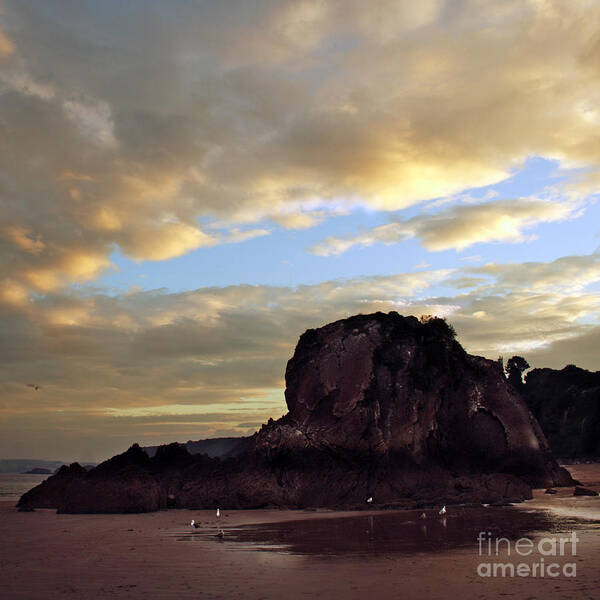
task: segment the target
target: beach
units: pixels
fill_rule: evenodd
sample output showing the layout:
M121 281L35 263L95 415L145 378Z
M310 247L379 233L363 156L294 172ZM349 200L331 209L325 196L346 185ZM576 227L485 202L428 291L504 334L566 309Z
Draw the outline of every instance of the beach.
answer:
M511 508L475 509L449 508L445 524L434 510L427 511L427 520L417 522L416 511L372 511L348 512L283 510L223 511L218 523L213 511L173 510L141 514L97 515L60 515L51 510L17 513L13 502L0 502L0 587L3 599L114 598L251 598L368 598L482 598L600 598L600 497L572 497L572 488L563 488L553 497L537 489L532 500ZM533 531L526 533L535 542L542 537L564 537L575 531L578 540L575 555L545 556L545 563L556 562L561 575L481 577L477 570L483 561L539 563L539 552L526 557L508 556L504 544L496 557L481 556L476 535L464 534L471 518L474 532L487 513L493 526L522 521L525 530L531 515ZM568 466L574 477L593 489L600 490L600 465ZM562 574L565 562L576 565L576 576ZM394 544L394 530L408 542ZM192 517L201 524L198 530L188 526ZM214 535L221 528L226 532L222 540Z

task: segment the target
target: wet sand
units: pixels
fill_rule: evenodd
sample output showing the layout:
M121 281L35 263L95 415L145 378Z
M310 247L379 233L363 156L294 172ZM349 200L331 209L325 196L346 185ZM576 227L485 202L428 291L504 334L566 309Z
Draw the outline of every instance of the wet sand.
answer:
M550 496L537 489L534 499L516 507L477 509L450 508L445 522L432 510L425 521L418 520L418 511L368 511L354 513L269 510L251 511L225 511L218 527L213 512L178 510L132 515L57 515L52 511L16 512L13 503L0 502L0 595L3 599L108 598L156 599L175 598L326 598L378 598L436 599L461 598L600 598L600 497L572 497L572 487ZM541 536L564 537L575 531L579 540L576 556L545 557L546 562L576 562L577 577L511 577L481 578L477 573L478 564L489 561L533 563L540 560L540 554L524 557L507 556L503 543L499 557L480 556L476 536L481 527L495 535L514 538L526 535L537 541ZM600 464L568 467L583 484L600 491ZM202 527L193 531L188 525L194 517ZM226 531L222 541L214 536L219 526Z

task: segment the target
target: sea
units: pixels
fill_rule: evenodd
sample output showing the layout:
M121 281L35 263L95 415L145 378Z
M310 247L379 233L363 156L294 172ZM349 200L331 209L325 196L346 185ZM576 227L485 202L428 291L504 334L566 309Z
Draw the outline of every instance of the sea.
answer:
M18 501L22 494L23 494L49 477L49 475L26 474L4 473L0 473L0 501Z

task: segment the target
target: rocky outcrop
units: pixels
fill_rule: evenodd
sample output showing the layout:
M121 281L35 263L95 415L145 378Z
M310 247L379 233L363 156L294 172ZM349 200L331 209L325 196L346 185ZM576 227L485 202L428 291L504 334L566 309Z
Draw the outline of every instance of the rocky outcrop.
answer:
M564 459L591 459L600 457L600 372L592 372L570 365L561 370L545 369L534 369L527 374L522 392L523 397L542 428L555 455Z
M33 508L57 508L60 512L75 513L115 513L148 512L167 507L168 499L165 484L174 473L179 474L191 458L185 449L176 444L161 447L153 461L136 443L124 453L116 456L88 471L77 463L62 467L56 474L22 496L18 505L23 511Z
M63 507L65 499L68 495L71 487L76 487L83 477L88 471L78 463L72 463L70 466L64 465L60 467L54 476L50 477L34 488L22 496L18 505L21 510L29 510L35 508L56 508Z
M424 321L392 313L355 316L303 333L286 370L286 400L289 412L277 421L271 420L246 441L246 450L238 456L221 460L203 455L191 455L178 443L160 448L152 459L137 446L84 474L78 472L58 474L23 496L19 504L23 510L50 504L65 512L121 512L153 510L170 506L194 508L211 507L248 508L272 505L295 507L319 506L360 507L370 495L378 506L419 506L442 503L518 501L531 496L531 486L543 487L573 484L569 474L557 465L538 424L513 387L508 384L499 363L468 355L454 338L454 331L441 318Z

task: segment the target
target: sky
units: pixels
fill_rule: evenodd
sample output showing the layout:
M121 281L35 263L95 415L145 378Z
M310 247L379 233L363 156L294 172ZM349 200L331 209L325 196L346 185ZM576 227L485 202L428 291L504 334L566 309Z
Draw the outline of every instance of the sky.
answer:
M269 418L285 414L284 370L301 332L353 314L379 311L446 316L467 351L494 359L520 354L534 367L600 369L600 3L596 0L429 0L413 1L221 0L130 1L0 0L0 457L100 461L137 442L143 445L250 434Z

